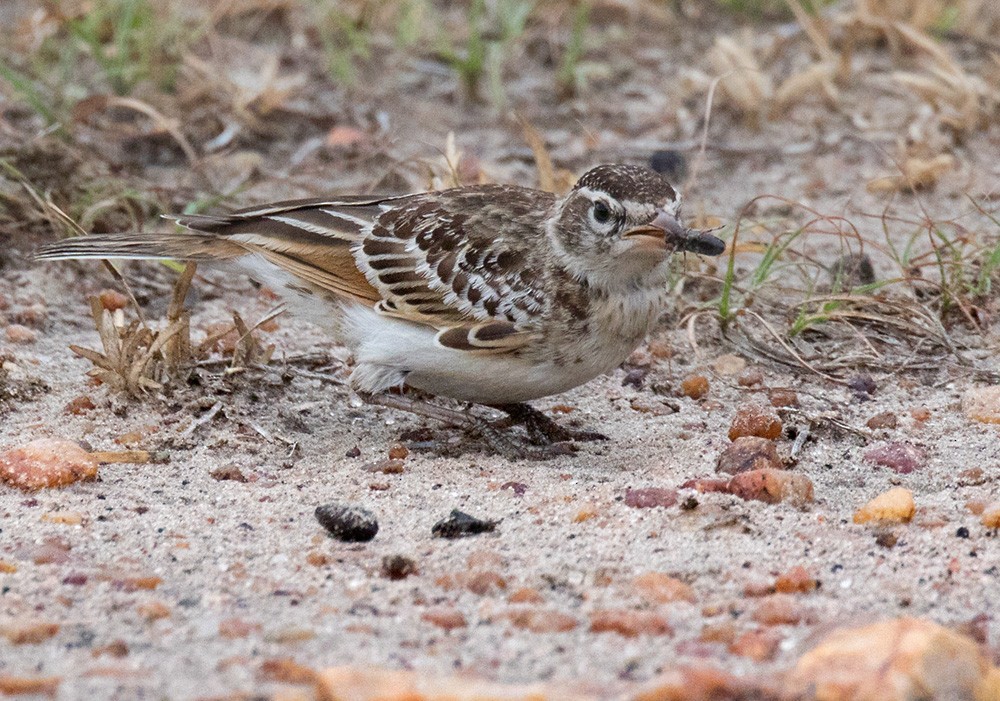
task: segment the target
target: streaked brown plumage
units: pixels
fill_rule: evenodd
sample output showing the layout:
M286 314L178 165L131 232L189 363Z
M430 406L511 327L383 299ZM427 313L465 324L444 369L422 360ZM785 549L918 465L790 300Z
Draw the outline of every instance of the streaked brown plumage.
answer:
M608 165L589 170L566 197L516 186L484 185L395 197L352 196L276 203L219 216L175 216L183 231L90 236L63 241L43 249L39 258L172 258L235 266L287 296L291 306L326 327L356 354L352 383L359 392L376 395L403 384L435 394L490 405L517 403L568 390L620 364L641 341L666 305L669 254L680 249L713 255L722 252L723 243L711 235L683 228L678 219L679 201L672 187L656 173L636 166Z

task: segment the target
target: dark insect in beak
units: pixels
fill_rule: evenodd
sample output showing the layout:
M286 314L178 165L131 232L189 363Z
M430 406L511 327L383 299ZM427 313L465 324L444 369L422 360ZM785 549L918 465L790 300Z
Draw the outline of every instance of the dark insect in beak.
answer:
M710 233L684 227L673 214L660 210L655 218L647 224L631 228L622 234L624 238L643 237L654 240L662 246L675 251L684 251L713 256L720 255L725 249L725 242Z

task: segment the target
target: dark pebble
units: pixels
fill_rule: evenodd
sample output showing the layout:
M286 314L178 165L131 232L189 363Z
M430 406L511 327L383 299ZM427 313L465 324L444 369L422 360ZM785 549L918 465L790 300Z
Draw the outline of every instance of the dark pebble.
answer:
M493 532L500 521L483 520L457 510L452 510L448 517L436 523L432 528L432 534L437 537L452 539Z
M848 381L848 386L855 394L856 398L863 400L874 394L877 389L877 385L874 379L869 375L863 373L852 377Z
M965 539L970 537L970 532L968 528L963 526L964 527L959 527L956 531L956 535L957 537Z
M408 576L418 574L418 568L416 563L413 559L400 555L390 555L383 558L381 565L381 572L383 576L391 580L400 580L404 579Z
M372 540L378 532L378 524L375 515L369 510L359 507L333 503L327 503L316 508L315 515L320 524L324 527L332 537L344 542L366 542Z

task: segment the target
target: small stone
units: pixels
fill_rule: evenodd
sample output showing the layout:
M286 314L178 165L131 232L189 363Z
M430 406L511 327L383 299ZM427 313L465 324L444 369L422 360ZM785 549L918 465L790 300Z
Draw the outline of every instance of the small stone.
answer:
M728 487L729 492L743 499L761 501L771 504L787 502L800 508L813 501L813 484L807 476L785 470L759 469L735 475L730 481Z
M738 385L745 387L752 387L760 385L763 383L764 379L762 371L756 367L749 367L740 373L737 379Z
M7 327L5 332L8 341L12 343L24 345L35 343L37 339L37 332L25 326L18 324L12 324Z
M393 459L389 458L367 466L363 469L368 472L386 474L402 474L405 469L405 464L402 459Z
M405 460L409 454L409 449L404 445L400 443L395 443L388 449L388 458L391 460Z
M924 466L926 459L924 451L907 443L893 441L874 445L863 453L864 459L877 465L887 467L898 474L908 474Z
M99 464L89 453L71 441L55 439L38 439L18 448L12 449L0 454L0 480L26 491L67 485L80 480L88 480L96 478Z
M799 404L797 393L791 389L781 388L775 388L768 392L769 401L773 407L797 407Z
M528 485L524 483L512 481L504 482L500 487L500 491L510 490L514 496L519 497L523 496L528 491Z
M964 414L970 419L984 423L1000 423L1000 385L992 386L971 388L963 395L961 404Z
M740 437L747 436L753 436L776 440L781 436L782 426L781 419L772 407L754 403L742 405L737 411L728 433L729 439L733 441Z
M507 611L504 615L514 627L534 633L548 633L565 632L575 629L579 623L575 617L559 611L535 608L518 608Z
M675 408L666 402L653 400L637 397L630 400L630 405L633 410L642 413L649 414L653 416L666 416L676 413Z
M463 614L459 611L453 608L442 607L427 610L421 614L421 620L448 631L459 628L463 628L467 626L466 620Z
M866 423L867 427L873 430L882 429L893 429L897 428L898 421L895 412L887 411L872 416Z
M572 519L572 523L582 523L597 517L600 513L599 508L594 504L589 503L582 506Z
M892 531L886 530L879 530L876 534L875 542L879 546L888 549L894 548L898 541L898 535Z
M1000 529L1000 502L994 502L983 509L980 520L983 526L990 529Z
M247 478L242 472L239 467L234 464L230 464L214 469L209 473L212 478L219 481L233 481L243 483L248 482Z
M692 489L700 493L725 492L729 491L729 479L707 478L695 478L684 482L681 486L682 489Z
M317 507L315 511L315 515L320 524L333 537L343 542L368 542L374 538L379 529L376 517L372 512L365 508L331 502Z
M681 381L681 391L683 395L695 400L699 400L708 394L710 388L710 384L708 378L702 375L689 375Z
M394 581L402 580L411 575L416 575L419 571L416 562L411 558L401 555L391 555L383 557L381 565L381 570L382 576Z
M112 289L104 289L98 295L99 300L103 308L109 312L113 312L128 306L129 302L129 298L120 292Z
M716 467L716 472L734 475L756 469L780 469L784 468L773 441L755 436L743 436L737 438L723 450L719 457Z
M62 677L22 677L4 673L0 673L0 694L9 695L32 695L45 696L49 698L56 698Z
M0 624L0 634L7 639L11 645L39 644L55 636L60 631L60 625L56 623L27 620L23 620Z
M63 510L61 511L55 511L43 514L40 520L50 523L65 525L78 526L83 523L83 516L80 512Z
M910 701L918 699L995 699L1000 687L1000 678L978 645L972 640L929 621L912 618L900 618L855 628L840 628L824 638L815 648L803 655L785 681L785 693L792 697L845 701L852 699L878 699L882 701Z
M544 598L538 590L530 587L522 587L513 592L508 598L508 602L513 604L518 603L544 603Z
M138 613L149 622L157 621L163 618L170 618L170 607L161 601L145 601L134 608Z
M774 584L775 591L779 593L808 593L816 590L819 586L819 581L813 576L808 571L804 566L795 566L777 577Z
M802 605L792 596L788 594L776 594L761 598L751 616L756 622L766 626L787 625L796 625L813 622L815 618L813 612Z
M273 658L262 661L259 669L261 678L270 681L296 685L314 685L316 678L316 673L313 669L290 658Z
M910 414L911 416L917 424L923 424L931 418L932 414L928 408L924 407L918 407L910 410Z
M641 635L659 636L664 635L672 635L673 631L666 619L656 612L621 609L622 610L598 610L590 615L590 631L595 633L610 632L617 633L625 637L637 637Z
M626 490L624 501L625 505L634 508L654 508L661 507L666 508L676 504L678 496L675 490L663 488L651 487L650 488L632 489L630 488Z
M974 467L960 471L957 476L959 486L979 486L987 481L986 475L983 469L979 467Z
M757 662L761 662L772 659L776 654L781 641L780 637L775 631L762 629L743 632L727 647L732 654L750 659Z
M238 639L247 638L250 634L261 631L261 625L256 623L249 622L244 619L235 617L221 620L218 626L218 633L220 637L228 639Z
M505 578L497 572L490 570L485 570L469 573L466 577L462 578L465 588L469 591L480 596L491 595L507 589L507 582Z
M912 491L901 487L896 487L880 494L863 506L854 515L853 520L855 524L862 524L871 522L888 523L907 523L912 519L915 512L915 506Z
M650 603L657 604L684 601L693 603L697 600L693 589L687 584L678 579L663 573L655 572L649 572L636 577L634 585L640 597Z
M70 401L64 408L64 413L74 415L81 415L96 408L96 406L90 397L86 395L81 395Z
M493 532L501 521L482 520L458 510L452 510L448 517L434 524L432 528L432 535L443 538L452 539Z
M877 391L877 384L871 376L865 373L861 373L852 377L847 381L847 385L854 393L856 398L861 399L867 399Z
M747 364L745 360L737 355L727 354L718 357L713 363L713 368L718 375L729 376L737 375L744 370Z

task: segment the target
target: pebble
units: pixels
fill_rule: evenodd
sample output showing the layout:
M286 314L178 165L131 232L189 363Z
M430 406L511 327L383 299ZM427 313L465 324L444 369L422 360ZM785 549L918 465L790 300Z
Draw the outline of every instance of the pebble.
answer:
M753 436L775 440L781 436L782 423L780 418L773 407L755 403L749 403L739 407L728 432L729 439L733 441L740 437Z
M868 374L862 373L852 377L847 381L847 385L854 393L856 398L860 400L865 400L869 399L871 395L875 393L877 389L877 385L874 379Z
M655 487L650 488L632 489L630 488L626 490L624 501L625 505L634 508L645 508L668 507L672 506L677 503L678 495L675 490Z
M713 368L718 375L729 376L738 375L746 368L747 364L746 360L738 356L730 354L726 354L716 358L713 364Z
M774 591L781 593L809 593L819 588L820 584L818 580L804 567L800 565L791 568L786 572L779 575L774 582Z
M756 469L784 469L784 465L779 456L774 442L768 439L755 436L742 436L737 438L723 450L718 459L716 467L716 472L734 475Z
M752 620L765 626L788 625L796 625L815 622L816 616L812 610L804 606L792 595L776 593L760 599L751 616Z
M6 327L5 333L8 341L12 343L24 345L31 344L36 342L38 334L32 329L19 324L12 324Z
M693 589L687 584L676 578L663 573L655 572L647 572L635 578L634 585L640 597L650 603L658 604L682 601L693 603L697 600Z
M962 411L970 419L984 423L1000 423L1000 386L973 387L965 392L961 400Z
M448 607L440 607L424 611L421 615L421 620L448 631L459 628L463 628L467 626L466 620L463 614L456 609Z
M575 629L580 623L575 617L559 611L537 608L517 608L508 610L504 615L514 627L534 633L548 633L565 632Z
M590 631L595 633L612 632L627 637L637 637L641 635L659 636L664 635L672 635L673 631L666 619L658 613L651 611L639 611L624 609L613 609L611 610L599 610L592 613L590 617Z
M752 387L760 385L763 383L764 379L762 371L756 367L749 367L740 373L737 379L737 384L744 387Z
M20 489L28 491L68 485L81 480L90 480L96 478L98 470L98 463L91 455L74 442L57 439L38 439L23 446L6 451L0 455L0 480Z
M875 415L868 419L866 426L872 430L883 429L893 429L897 428L898 420L895 412L887 411Z
M797 407L799 404L797 393L793 390L781 388L777 388L771 390L768 394L769 401L773 407Z
M39 644L55 636L60 631L60 625L56 623L30 620L8 622L0 627L0 636L4 636L11 645Z
M0 673L0 694L11 695L37 695L52 698L56 697L61 681L61 677L24 677L8 674Z
M744 632L737 637L727 648L732 654L750 659L757 662L762 662L772 659L776 654L782 638L775 631L763 629L757 629Z
M994 502L983 509L981 516L981 522L986 528L993 529L1000 529L1000 502Z
M914 517L915 507L912 491L901 487L895 487L885 492L881 493L855 512L853 519L855 524L862 524L871 522L884 523L907 523Z
M785 470L767 469L759 469L737 474L730 480L727 491L743 499L760 501L771 504L786 502L798 507L804 506L814 500L814 490L812 482L807 476Z
M698 401L709 393L710 385L708 378L702 375L690 375L682 380L680 387L682 395Z
M857 699L878 699L882 701L911 701L915 699L1000 699L1000 674L990 664L983 651L974 641L927 620L907 617L882 621L871 625L835 630L801 658L785 681L785 692L792 696L838 701Z
M381 569L382 576L394 581L402 580L411 575L415 575L419 573L417 563L411 558L401 555L389 555L382 558Z
M233 481L243 483L248 482L247 478L235 464L230 464L214 469L209 473L212 478L219 481Z
M480 519L458 510L452 510L449 516L434 524L432 528L432 535L443 538L452 539L471 536L485 533L494 532L500 521L496 521Z
M923 450L907 443L894 441L877 444L866 450L863 455L864 459L877 465L887 467L898 474L908 474L923 467L926 461L926 457Z
M315 511L315 515L320 524L333 537L344 542L368 542L374 538L379 529L377 520L374 514L365 508L331 502L317 507Z

